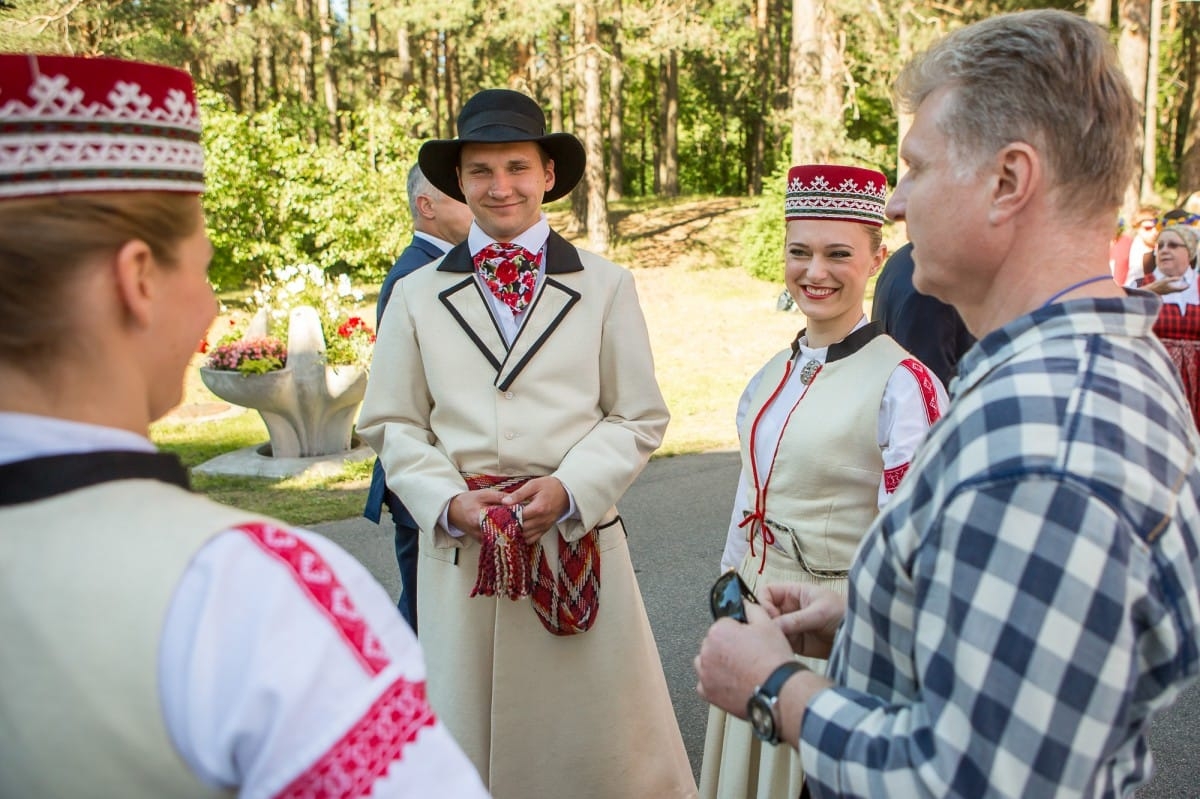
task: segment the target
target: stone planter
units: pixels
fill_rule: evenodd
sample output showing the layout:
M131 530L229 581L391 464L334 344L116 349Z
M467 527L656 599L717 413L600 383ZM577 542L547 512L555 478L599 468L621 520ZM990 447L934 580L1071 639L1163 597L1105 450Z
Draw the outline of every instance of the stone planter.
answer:
M325 363L325 344L316 310L309 307L293 309L289 321L287 366L283 369L256 375L200 367L202 380L212 393L228 402L256 410L268 429L271 456L277 458L308 458L347 453L351 450L353 427L366 388L367 372L361 366L332 366Z

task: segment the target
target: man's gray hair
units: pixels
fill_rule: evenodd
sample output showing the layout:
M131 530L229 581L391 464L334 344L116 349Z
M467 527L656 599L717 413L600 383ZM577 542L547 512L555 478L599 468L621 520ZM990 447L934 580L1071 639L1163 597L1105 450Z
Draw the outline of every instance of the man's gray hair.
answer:
M938 128L950 139L951 155L964 161L961 170L968 173L1007 144L1019 141L1034 146L1043 157L1059 209L1080 221L1118 209L1135 170L1140 125L1138 108L1105 30L1077 15L1057 10L1036 10L997 16L952 32L906 66L898 80L895 94L902 109L913 113L929 95L946 86L952 89Z
M415 221L418 217L417 197L421 195L430 195L437 196L443 194L426 178L419 165L414 163L408 173L406 187L411 218Z

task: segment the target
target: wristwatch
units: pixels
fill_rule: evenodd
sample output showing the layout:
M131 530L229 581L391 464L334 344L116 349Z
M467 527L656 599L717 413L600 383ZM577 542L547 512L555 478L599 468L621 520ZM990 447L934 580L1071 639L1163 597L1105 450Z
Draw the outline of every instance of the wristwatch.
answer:
M778 744L781 739L780 731L781 725L778 706L778 696L783 685L791 676L805 667L799 661L789 661L776 668L761 685L756 688L747 705L747 714L756 737L770 744Z

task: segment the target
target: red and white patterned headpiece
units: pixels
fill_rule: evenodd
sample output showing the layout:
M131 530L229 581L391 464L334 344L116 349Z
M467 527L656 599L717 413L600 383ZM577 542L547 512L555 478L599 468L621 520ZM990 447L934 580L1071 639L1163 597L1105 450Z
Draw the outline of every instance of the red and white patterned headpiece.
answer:
M875 170L852 166L832 165L800 165L789 169L785 200L785 220L809 219L850 221L877 226L883 226L888 182L883 174Z
M142 190L190 193L203 192L203 154L193 81L186 72L169 67L114 59L0 53L0 199L85 192Z

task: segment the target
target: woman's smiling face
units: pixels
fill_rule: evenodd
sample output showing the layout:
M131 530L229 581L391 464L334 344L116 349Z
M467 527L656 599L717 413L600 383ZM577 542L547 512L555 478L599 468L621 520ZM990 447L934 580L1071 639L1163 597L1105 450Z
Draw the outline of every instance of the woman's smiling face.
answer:
M807 335L810 346L821 347L842 340L863 316L863 302L868 279L881 268L886 254L885 248L873 246L871 230L866 225L855 222L823 220L792 220L787 223L785 242L785 281L788 290L807 320Z

